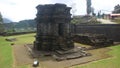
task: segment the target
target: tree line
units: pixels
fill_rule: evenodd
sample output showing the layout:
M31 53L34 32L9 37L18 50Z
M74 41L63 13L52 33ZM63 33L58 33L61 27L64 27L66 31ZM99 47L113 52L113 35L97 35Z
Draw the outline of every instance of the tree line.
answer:
M4 23L5 31L6 32L10 32L8 33L15 32L25 32L36 31L36 24L35 20L31 19L27 20L23 20L18 22Z

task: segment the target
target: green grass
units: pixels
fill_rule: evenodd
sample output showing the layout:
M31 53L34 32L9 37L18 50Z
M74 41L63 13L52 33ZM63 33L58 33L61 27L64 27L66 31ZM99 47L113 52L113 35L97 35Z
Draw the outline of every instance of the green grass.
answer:
M32 34L18 35L14 36L2 37L0 35L0 68L13 68L13 59L12 50L12 46L9 44L14 43L16 44L14 45L21 45L28 44L32 44L35 39L34 36L35 34L34 33ZM4 40L7 38L15 38L18 40L14 42L9 42ZM16 68L27 68L28 65L23 65L25 66L19 66Z
M118 46L113 46L109 48L113 49L108 53L114 57L112 57L110 58L97 61L86 64L85 64L78 66L73 67L76 68L120 68L120 45L116 45Z
M34 36L36 35L34 33L30 34L20 35L10 36L6 38L16 38L18 40L14 42L16 45L21 45L28 44L32 43L31 44L34 42L35 38Z
M116 24L120 24L120 18L117 18L111 21L118 23Z
M5 41L5 38L15 38L18 40L12 43L15 43L17 45L21 45L34 43L32 42L35 40L34 36L35 34L34 33L32 34L18 35L14 36L2 37L0 37L0 68L12 68L13 66L13 61L12 50L12 46L9 44L12 42L9 42ZM115 46L110 47L108 47L112 49L109 53L108 51L109 54L113 56L114 57L111 57L107 59L100 60L98 61L92 62L85 64L78 66L80 65L73 67L76 68L120 68L120 45ZM17 66L17 68L29 68L29 65L24 65L22 66Z
M12 47L10 46L10 42L6 42L5 39L5 37L0 37L0 68L12 68L13 60L12 51Z

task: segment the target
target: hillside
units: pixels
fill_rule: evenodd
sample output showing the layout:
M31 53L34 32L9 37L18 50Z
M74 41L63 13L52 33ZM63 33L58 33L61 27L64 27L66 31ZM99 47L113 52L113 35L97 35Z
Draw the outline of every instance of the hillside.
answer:
M8 23L13 22L11 20L7 18L3 18L3 23Z

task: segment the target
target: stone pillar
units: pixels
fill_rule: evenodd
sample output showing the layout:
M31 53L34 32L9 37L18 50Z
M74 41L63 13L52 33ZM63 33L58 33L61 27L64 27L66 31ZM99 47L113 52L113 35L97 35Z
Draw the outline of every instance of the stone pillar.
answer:
M74 47L74 44L71 38L70 24L71 18L70 10L71 8L66 6L65 4L50 4L46 5L39 5L35 8L37 8L37 13L36 17L37 16L35 20L36 20L37 24L37 30L36 39L34 43L34 48L38 50L50 51L59 50L66 50L70 49Z

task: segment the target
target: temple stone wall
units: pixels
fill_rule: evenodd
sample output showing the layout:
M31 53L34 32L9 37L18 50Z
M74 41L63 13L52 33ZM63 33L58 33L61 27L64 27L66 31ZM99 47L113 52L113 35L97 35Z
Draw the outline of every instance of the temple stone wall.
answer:
M120 42L120 24L81 24L77 25L73 25L72 28L72 33L75 34L84 34L88 33L93 34L102 34L107 35L105 36L109 39L111 39L116 42Z
M34 43L34 48L38 50L50 51L57 50L66 50L70 49L74 47L74 44L71 38L71 34L70 25L71 17L70 10L71 8L66 6L65 4L50 4L46 5L39 5L36 7L37 9L36 19L35 19L37 23L37 28L36 41Z

